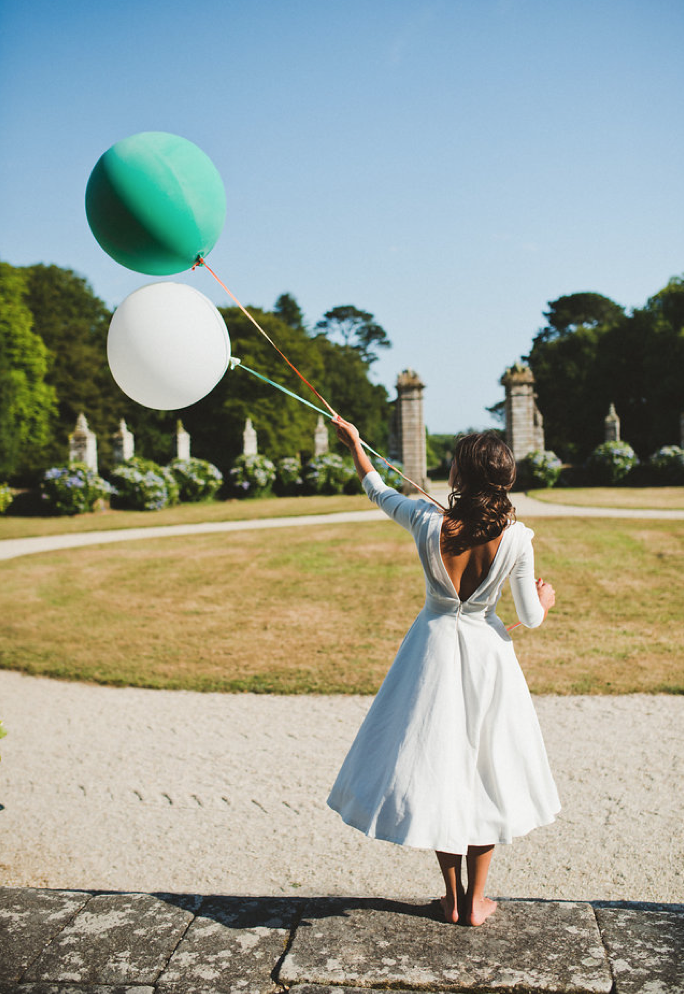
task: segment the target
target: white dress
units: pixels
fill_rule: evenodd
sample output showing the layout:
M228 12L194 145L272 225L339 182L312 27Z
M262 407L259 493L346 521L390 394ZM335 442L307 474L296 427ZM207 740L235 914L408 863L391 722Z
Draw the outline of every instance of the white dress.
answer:
M519 522L507 526L487 576L469 599L461 601L445 568L439 547L443 513L428 501L411 499L386 486L375 471L363 480L368 497L413 535L426 579L426 602L405 638L345 760L327 802L347 823L368 836L412 847L464 854L469 846L505 843L553 820L560 806L533 703L508 633L495 611L504 581L510 577L517 615L527 627L538 627L544 616L535 587L531 530Z

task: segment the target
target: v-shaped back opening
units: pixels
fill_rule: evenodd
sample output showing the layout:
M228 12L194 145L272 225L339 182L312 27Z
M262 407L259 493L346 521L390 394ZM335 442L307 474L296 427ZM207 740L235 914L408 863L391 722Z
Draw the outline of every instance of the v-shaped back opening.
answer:
M463 604L471 600L489 579L501 548L507 528L503 529L499 536L481 545L487 545L496 542L496 547L486 569L481 571L480 579L466 597L461 597L461 591L463 587L463 580L470 558L460 579L458 590L442 553L442 531L446 520L442 518L437 534L438 549L437 550L440 563L457 599ZM470 548L459 555L452 558L457 559L471 552L474 547Z

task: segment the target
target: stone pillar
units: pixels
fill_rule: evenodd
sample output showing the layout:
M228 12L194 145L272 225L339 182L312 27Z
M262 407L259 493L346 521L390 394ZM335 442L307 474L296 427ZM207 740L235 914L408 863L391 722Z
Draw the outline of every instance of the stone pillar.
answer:
M190 459L190 435L184 428L182 421L178 419L176 430L176 458L186 460Z
M134 456L135 447L134 442L134 436L127 427L125 420L123 418L120 422L119 429L112 437L113 443L113 460L115 464L123 463Z
M426 436L423 412L423 395L424 385L419 376L414 370L407 369L400 374L396 382L397 396L394 417L392 448L404 467L404 473L414 481L421 488L427 488ZM405 481L403 488L405 493L417 492L410 484Z
M617 414L613 403L611 401L608 414L604 420L604 442L620 441L620 420Z
M319 456L327 454L329 450L329 441L328 430L324 422L323 416L319 415L314 434L314 455Z
M74 430L69 436L69 463L82 463L95 472L98 473L97 448L97 442L96 437L89 427L85 416L82 411L78 416Z
M246 422L243 434L243 455L255 455L258 453L257 442L257 434L253 426L250 418L248 418Z
M505 371L500 381L506 390L505 413L506 441L518 463L532 451L544 451L545 446L542 415L537 406L533 373L527 365L518 362Z

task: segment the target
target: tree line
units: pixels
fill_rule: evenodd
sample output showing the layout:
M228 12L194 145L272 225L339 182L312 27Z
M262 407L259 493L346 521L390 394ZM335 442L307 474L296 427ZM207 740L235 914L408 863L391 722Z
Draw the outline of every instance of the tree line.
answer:
M545 445L563 460L572 463L582 462L603 439L604 418L612 401L621 420L621 437L629 442L638 455L645 458L663 445L680 443L680 416L684 410L684 277L674 277L642 307L628 312L620 305L599 293L575 293L550 302L544 314L547 324L536 333L529 354L522 357L529 365L536 379L537 402L544 419ZM502 416L503 402L487 409L495 416Z
M178 413L147 410L126 397L113 380L106 360L106 342L111 313L81 276L58 266L15 267L0 261L0 481L33 482L44 468L66 462L68 438L79 412L83 410L97 436L101 469L111 469L112 437L123 417L136 436L136 453L163 463L174 456L174 438L179 415L192 437L193 454L212 462L225 472L242 449L242 431L249 416L258 433L260 451L271 458L297 454L310 456L317 413L239 369L231 370L204 400ZM544 314L547 324L535 334L529 354L523 357L534 373L539 407L544 417L546 447L568 462L581 462L603 438L603 420L612 401L620 417L623 436L643 458L662 445L680 442L679 418L684 408L684 277L676 277L641 307L630 311L599 293L576 293L550 302ZM379 350L390 347L389 337L370 313L349 305L333 307L310 329L294 296L283 292L271 310L249 308L273 340L330 403L357 424L363 436L380 451L386 450L392 406L384 386L373 384L368 374ZM232 351L244 364L314 402L313 396L237 307L219 308L230 334ZM502 421L503 401L487 409ZM442 437L433 436L435 452Z
M242 449L242 433L248 416L258 432L259 450L271 458L300 453L304 458L312 453L317 413L238 368L229 372L207 397L183 411L162 412L144 408L125 396L112 378L105 354L111 313L81 275L56 266L15 267L0 261L0 480L31 483L48 466L66 463L69 436L81 410L97 435L100 467L105 473L112 465L112 437L123 417L136 437L136 453L163 463L175 456L174 441L178 417L192 436L192 455L209 460L225 472ZM385 387L372 383L368 375L378 349L390 347L389 337L370 313L349 305L331 308L312 329L307 328L297 301L290 293L283 293L271 311L250 307L251 313L305 377L329 402L357 424L363 436L382 451L386 447L391 407ZM320 406L319 402L237 307L219 308L229 330L232 353L246 365Z

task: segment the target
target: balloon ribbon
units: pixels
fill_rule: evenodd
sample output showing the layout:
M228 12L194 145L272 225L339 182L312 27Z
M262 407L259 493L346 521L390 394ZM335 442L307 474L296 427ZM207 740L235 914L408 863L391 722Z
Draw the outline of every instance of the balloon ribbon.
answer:
M243 313L272 346L287 364L314 394L326 407L328 412L322 411L311 404L307 404L331 419L338 417L337 413L327 401L305 377L280 349L247 309L242 304L217 275L200 255L192 268L203 267L209 272ZM445 511L446 510L439 502L393 465L382 455L378 453L362 440L360 440L364 448L384 461L386 465L414 487L429 500ZM252 370L243 367L248 371L303 403L308 403L302 398Z

